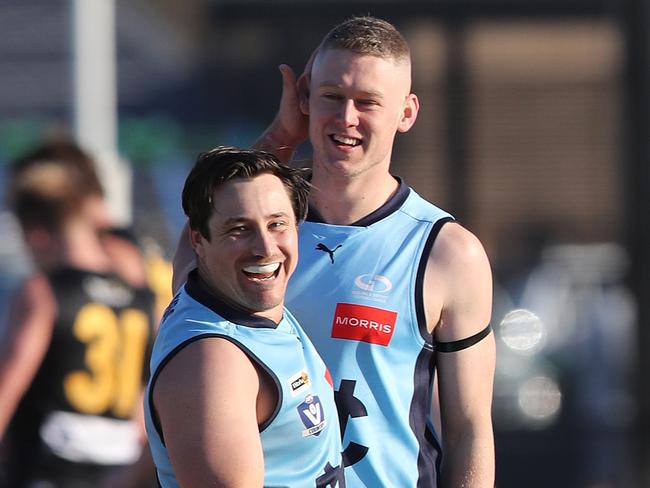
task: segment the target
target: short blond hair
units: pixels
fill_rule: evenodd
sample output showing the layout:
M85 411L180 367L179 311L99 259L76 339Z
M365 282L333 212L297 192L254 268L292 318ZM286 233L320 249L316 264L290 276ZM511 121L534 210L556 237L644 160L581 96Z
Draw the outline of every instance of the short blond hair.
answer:
M320 45L320 50L335 49L347 50L357 54L374 56L385 59L391 59L398 62L410 62L410 50L408 44L400 32L390 22L369 16L351 18L334 27L323 39Z

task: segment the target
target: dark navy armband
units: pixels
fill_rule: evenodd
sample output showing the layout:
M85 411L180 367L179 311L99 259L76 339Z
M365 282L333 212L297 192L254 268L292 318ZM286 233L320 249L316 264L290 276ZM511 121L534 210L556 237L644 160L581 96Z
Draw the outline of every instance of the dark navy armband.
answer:
M445 353L456 352L468 348L474 345L479 342L487 336L488 336L491 331L491 327L488 323L488 326L479 332L467 338L455 341L447 342L438 342L436 345L436 351Z

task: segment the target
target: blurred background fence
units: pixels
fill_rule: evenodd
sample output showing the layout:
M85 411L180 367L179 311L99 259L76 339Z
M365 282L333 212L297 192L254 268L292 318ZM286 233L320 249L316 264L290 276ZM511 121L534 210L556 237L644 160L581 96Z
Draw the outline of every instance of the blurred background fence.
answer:
M647 382L650 360L643 355L650 345L650 174L649 123L650 7L646 0L506 0L356 1L82 0L2 0L0 12L0 187L9 161L45 138L60 133L71 132L94 150L107 152L102 173L116 212L133 226L138 237L170 258L181 225L180 188L196 153L220 144L248 146L272 118L278 103L281 86L277 65L284 62L300 71L314 46L332 25L354 14L371 14L393 21L410 41L414 63L414 88L423 106L413 131L398 138L392 169L424 196L454 214L484 241L495 273L494 327L499 341L494 408L498 487L650 487L650 394ZM0 215L0 298L4 298L28 268L13 219L3 209ZM99 22L110 31L108 50L83 39L76 21ZM93 114L108 113L108 139L91 131ZM80 49L89 57L89 78L80 78ZM300 147L298 164L309 164L310 147ZM91 87L84 100L78 93L84 82ZM95 9L95 19L80 14Z

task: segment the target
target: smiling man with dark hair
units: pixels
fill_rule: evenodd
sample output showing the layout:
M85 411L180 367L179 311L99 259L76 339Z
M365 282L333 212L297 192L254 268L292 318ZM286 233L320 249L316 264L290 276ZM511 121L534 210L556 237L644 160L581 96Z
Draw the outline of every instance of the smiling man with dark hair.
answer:
M166 310L155 344L151 364L152 376L145 399L146 421L150 444L161 485L166 488L180 486L242 486L343 487L340 436L330 374L294 317L283 307L286 285L297 264L297 225L306 213L308 185L299 172L279 163L272 154L228 148L218 148L200 156L186 180L183 192L183 207L189 219L188 239L197 257L197 268L190 272L187 281Z

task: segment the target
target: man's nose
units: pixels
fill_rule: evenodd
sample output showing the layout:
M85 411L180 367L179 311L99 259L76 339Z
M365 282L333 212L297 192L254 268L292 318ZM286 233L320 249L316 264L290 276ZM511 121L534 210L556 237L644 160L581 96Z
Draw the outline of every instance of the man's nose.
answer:
M358 123L358 111L356 106L354 100L344 100L341 104L339 108L339 113L338 115L341 122L347 127L352 126L356 126Z
M255 234L252 245L252 250L253 254L257 256L264 257L270 256L274 254L277 247L276 242L274 238L270 232L266 229L262 229Z

